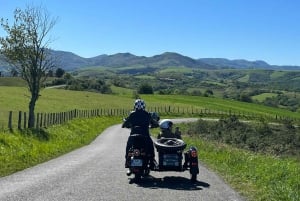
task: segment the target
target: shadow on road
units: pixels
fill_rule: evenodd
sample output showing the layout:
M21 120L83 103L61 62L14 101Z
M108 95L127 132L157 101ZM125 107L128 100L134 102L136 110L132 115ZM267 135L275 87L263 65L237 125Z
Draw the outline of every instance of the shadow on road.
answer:
M176 190L203 190L203 188L208 188L211 186L207 183L201 181L191 182L191 180L184 177L173 176L169 176L161 178L156 178L152 176L147 176L149 177L143 178L138 182L136 182L132 179L131 178L129 183L135 183L137 186L146 188L150 188L154 189L159 188L159 189L164 188Z

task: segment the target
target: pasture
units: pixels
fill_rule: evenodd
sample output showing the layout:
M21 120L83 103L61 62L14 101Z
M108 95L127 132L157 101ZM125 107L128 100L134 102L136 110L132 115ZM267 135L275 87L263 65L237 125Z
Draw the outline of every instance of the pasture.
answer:
M250 200L297 200L299 197L297 190L299 170L299 161L292 159L282 159L264 155L246 152L221 143L206 141L200 138L190 138L186 134L184 138L188 144L193 144L197 146L200 152L200 161L204 163L211 169L216 171L232 186L238 190ZM101 118L83 119L77 119L62 125L50 127L37 134L33 133L24 133L16 132L9 135L6 133L0 133L0 150L1 154L0 161L2 165L0 169L0 175L3 176L15 172L58 156L91 142L105 127L120 122L120 117L99 117ZM71 91L60 89L43 89L40 94L36 107L36 112L58 112L76 109L119 108L132 109L134 99L132 90L115 87L112 87L114 94L110 95L89 92L75 91ZM251 103L246 103L210 97L172 95L140 95L146 102L148 109L164 106L171 106L175 108L184 108L223 111L230 111L240 113L249 113L261 116L268 116L281 115L286 117L299 119L299 113L264 106ZM0 89L0 116L9 111L26 111L27 109L30 95L26 87L7 87L2 86ZM294 177L296 173L298 177ZM71 138L72 143L69 143Z
M300 112L292 112L284 109L269 107L252 103L241 102L232 100L212 97L173 95L161 95L155 94L153 95L140 95L141 98L145 100L148 110L164 107L171 107L175 110L185 110L196 111L205 110L214 111L222 113L232 113L265 117L270 117L275 119L276 116L300 120ZM76 109L82 110L89 109L132 109L135 97L132 90L112 86L113 94L104 94L82 91L75 91L51 88L46 88L41 90L39 99L36 104L35 112L44 113L69 111ZM0 86L0 113L11 111L27 111L30 98L30 94L26 87L16 87Z

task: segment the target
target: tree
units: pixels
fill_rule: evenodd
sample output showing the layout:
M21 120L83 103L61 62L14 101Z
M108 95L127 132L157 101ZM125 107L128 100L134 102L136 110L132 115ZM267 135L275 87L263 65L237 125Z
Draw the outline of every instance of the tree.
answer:
M152 86L146 83L142 84L139 88L138 93L141 94L153 94L154 93L153 90Z
M48 73L48 77L53 77L54 75L53 70L49 70Z
M63 76L65 72L62 68L57 68L55 72L55 76L59 78L63 77Z
M22 78L26 81L29 90L31 94L31 98L29 104L28 128L33 128L35 121L34 113L36 101L38 100L41 88L47 77L49 71L55 69L55 59L50 54L48 46L51 40L50 41L49 33L56 23L56 19L50 17L48 12L40 7L28 6L23 10L19 9L15 9L14 14L14 24L9 26L8 20L1 19L1 25L8 35L4 37L0 37L0 43L1 47L0 52L4 55L8 62L14 66Z
M214 93L213 92L211 89L207 89L204 94L204 96L209 97L209 96L213 96Z

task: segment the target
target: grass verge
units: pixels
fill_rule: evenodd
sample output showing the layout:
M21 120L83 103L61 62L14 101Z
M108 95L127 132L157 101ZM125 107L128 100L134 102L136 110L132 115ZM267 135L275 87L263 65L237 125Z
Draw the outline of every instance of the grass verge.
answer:
M184 139L187 144L196 146L199 151L199 157L200 161L207 165L209 169L216 171L222 178L249 200L258 201L296 201L300 200L300 165L299 160L288 158L284 159L266 155L256 154L240 149L233 148L227 145L221 144L216 142L206 141L200 138L194 137L190 138L186 137ZM200 173L200 178L201 180L201 171Z
M120 117L96 117L98 118L84 119L75 119L63 125L53 126L38 133L28 132L0 133L0 177L2 177L35 165L46 161L88 144L93 140L105 129L111 125L118 123L120 123Z

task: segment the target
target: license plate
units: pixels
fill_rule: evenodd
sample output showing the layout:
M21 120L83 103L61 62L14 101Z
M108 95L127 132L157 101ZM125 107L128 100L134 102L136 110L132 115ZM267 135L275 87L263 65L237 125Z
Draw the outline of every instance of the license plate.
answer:
M163 161L163 166L177 166L175 167L179 166L179 162L177 161Z
M142 159L132 159L131 162L131 166L138 166L138 167L142 166L142 162L143 164Z

